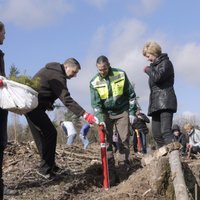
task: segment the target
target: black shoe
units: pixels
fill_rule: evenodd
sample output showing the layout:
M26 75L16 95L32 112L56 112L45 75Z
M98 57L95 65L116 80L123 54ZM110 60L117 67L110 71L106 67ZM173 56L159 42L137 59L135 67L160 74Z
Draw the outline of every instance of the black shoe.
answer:
M52 172L57 174L61 174L63 171L63 169L62 169L56 165L52 168Z
M55 165L52 169L52 171L51 169L52 173L55 173L57 175L61 175L66 174L66 171L63 169Z
M55 178L56 176L57 175L53 172L44 173L43 171L39 170L37 170L36 173L45 179L50 179L50 180Z
M18 195L18 191L13 189L9 189L9 188L5 186L4 189L4 195L8 195L9 196L14 195Z

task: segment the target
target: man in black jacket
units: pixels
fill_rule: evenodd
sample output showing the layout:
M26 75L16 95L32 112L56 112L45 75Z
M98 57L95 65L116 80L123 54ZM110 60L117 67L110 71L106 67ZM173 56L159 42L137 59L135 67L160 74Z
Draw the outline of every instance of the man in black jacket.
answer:
M55 155L57 136L57 132L54 126L45 111L53 109L53 104L55 100L59 98L66 107L76 115L79 117L83 117L89 123L94 123L95 121L94 116L87 112L71 97L66 84L67 79L71 79L73 76L74 78L81 68L79 62L73 58L69 58L62 64L54 62L53 63L49 63L36 74L33 78L39 78L40 85L38 91L38 99L39 103L37 108L30 112L26 114L26 117L41 158L41 164L39 172L44 175L48 178L54 176L58 168L55 163Z
M0 200L4 199L3 198L3 191L4 187L3 183L2 174L3 156L4 150L6 146L7 142L7 121L8 111L0 108ZM4 54L0 49L0 76L5 76L4 56ZM5 28L3 23L1 21L0 24L0 45L2 45L5 38ZM1 83L1 87L3 85L2 81Z
M1 108L0 109L0 200L2 200L4 195L16 195L18 192L15 190L10 189L4 185L2 177L2 173L3 159L4 149L6 148L7 144L7 127L8 115L8 111ZM4 58L4 54L0 49L0 76L6 77L5 71ZM2 45L5 38L5 27L3 23L1 21L0 24L0 45ZM4 85L3 80L0 79L0 87L2 87Z
M174 135L174 140L175 142L179 142L181 144L181 148L180 150L182 154L185 154L186 152L186 142L187 144L186 136L185 134L181 132L179 125L175 124L172 126L172 131Z

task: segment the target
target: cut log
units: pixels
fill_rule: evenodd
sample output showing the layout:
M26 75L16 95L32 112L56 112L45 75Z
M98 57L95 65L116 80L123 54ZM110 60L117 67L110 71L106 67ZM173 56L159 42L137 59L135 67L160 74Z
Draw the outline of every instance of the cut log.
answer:
M173 183L175 192L176 200L188 200L189 198L186 185L185 182L183 174L182 167L180 160L179 154L179 150L174 150L169 153L169 160L171 171Z

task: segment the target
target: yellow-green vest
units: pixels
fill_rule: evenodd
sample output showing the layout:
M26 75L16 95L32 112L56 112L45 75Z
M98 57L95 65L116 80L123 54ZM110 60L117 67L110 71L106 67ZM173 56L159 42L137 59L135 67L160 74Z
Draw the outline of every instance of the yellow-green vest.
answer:
M112 76L109 76L110 83L112 92L112 95L114 98L118 96L121 96L123 93L125 81L125 76L124 72L120 71L114 71ZM95 80L92 83L93 87L96 88L101 99L104 100L108 98L109 96L109 90L108 85L105 79L100 78L102 77L97 76Z

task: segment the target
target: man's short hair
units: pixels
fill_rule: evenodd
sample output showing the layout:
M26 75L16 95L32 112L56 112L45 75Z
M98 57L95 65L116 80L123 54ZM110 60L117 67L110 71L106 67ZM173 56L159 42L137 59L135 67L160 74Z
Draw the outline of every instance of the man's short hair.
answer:
M186 123L184 126L185 131L187 129L193 129L193 125L190 123Z
M107 63L109 65L110 65L109 61L107 57L103 55L102 55L98 57L96 63L96 64Z
M75 67L79 69L80 71L81 68L80 63L74 58L67 58L69 59L65 60L64 64L66 64L71 67Z

